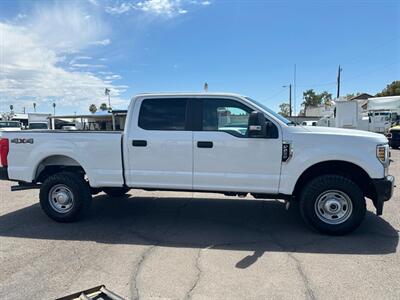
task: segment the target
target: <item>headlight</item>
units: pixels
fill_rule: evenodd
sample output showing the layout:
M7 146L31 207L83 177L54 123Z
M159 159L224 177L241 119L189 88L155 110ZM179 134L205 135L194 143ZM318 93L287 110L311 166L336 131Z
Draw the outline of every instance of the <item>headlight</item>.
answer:
M386 165L389 161L389 148L388 144L384 144L382 145L377 145L376 152L377 157L382 164Z

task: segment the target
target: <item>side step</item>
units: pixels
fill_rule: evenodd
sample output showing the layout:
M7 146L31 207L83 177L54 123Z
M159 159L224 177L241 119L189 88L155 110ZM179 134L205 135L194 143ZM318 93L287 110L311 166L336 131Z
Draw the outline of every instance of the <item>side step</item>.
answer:
M40 185L42 184L32 183L19 182L18 185L12 186L11 187L11 191L18 191L32 189L38 189L42 186Z

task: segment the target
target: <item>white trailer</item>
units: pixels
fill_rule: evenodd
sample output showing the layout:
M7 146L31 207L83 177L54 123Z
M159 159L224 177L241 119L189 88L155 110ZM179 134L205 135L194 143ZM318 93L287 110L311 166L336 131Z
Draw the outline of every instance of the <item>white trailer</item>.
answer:
M51 115L52 114L42 113L28 113L28 123L29 129L48 129L49 127L49 118Z

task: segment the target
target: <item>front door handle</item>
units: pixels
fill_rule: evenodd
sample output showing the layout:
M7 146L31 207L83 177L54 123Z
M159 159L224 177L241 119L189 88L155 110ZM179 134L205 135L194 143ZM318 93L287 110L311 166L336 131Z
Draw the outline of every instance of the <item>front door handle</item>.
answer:
M132 146L137 147L146 147L147 145L147 141L145 140L132 140Z
M213 142L209 141L198 141L197 143L197 147L200 148L213 148Z

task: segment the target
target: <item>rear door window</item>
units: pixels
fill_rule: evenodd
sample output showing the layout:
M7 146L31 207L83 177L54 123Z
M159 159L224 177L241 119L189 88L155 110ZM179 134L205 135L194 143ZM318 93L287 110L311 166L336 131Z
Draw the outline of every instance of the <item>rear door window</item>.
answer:
M187 124L188 99L180 98L172 99L164 98L162 99L147 99L143 100L140 108L138 124L140 128L148 130L171 130L180 131L187 130L186 122Z

